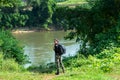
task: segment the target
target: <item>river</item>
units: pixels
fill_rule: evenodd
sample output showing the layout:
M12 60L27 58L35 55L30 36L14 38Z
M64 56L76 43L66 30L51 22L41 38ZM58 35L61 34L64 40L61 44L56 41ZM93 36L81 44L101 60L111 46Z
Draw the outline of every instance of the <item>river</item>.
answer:
M66 54L63 55L63 57L65 57L74 56L78 50L79 48L79 44L76 43L75 40L64 40L64 35L65 37L68 33L69 32L59 31L43 31L41 32L37 32L21 33L13 33L14 36L25 46L24 49L24 54L28 55L31 62L30 66L31 65L38 66L44 64L51 63L49 62L54 62L54 57L53 44L54 46L53 42L55 38L59 39L60 43L61 44L65 45L66 49Z

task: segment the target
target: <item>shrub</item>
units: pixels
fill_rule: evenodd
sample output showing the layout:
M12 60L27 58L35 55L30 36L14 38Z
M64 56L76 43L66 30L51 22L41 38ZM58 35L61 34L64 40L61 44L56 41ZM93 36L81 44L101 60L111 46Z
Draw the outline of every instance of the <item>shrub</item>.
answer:
M84 57L83 55L79 54L75 55L77 56L73 56L65 58L63 60L65 67L71 67L72 68L77 67L81 67L81 66L90 64L91 62Z
M18 63L14 61L16 60L13 59L7 59L3 61L2 64L1 70L4 71L20 71L20 67Z
M106 49L99 54L96 55L96 59L94 59L93 66L98 68L105 72L109 72L112 71L113 67L118 64L120 63L120 48L118 48L114 47L110 49ZM94 58L95 58L95 57L94 56ZM92 59L93 59L93 58L92 57ZM90 59L89 58L89 60L90 60Z
M23 46L21 46L21 45L12 35L9 31L6 31L0 30L0 47L3 53L5 59L6 58L14 58L15 60L16 61L20 64L24 64L26 61L26 56L24 54L23 50Z
M116 51L114 55L112 56L114 56L113 61L115 64L120 64L120 48L115 48L114 50Z
M95 56L100 59L108 58L111 59L109 58L113 59L115 57L115 53L119 53L118 54L120 53L120 48L114 47L113 47L109 49L105 49L100 53Z
M4 13L4 12L0 14L1 16L1 20L0 24L1 28L9 29L13 29L19 27L23 27L26 23L27 19L28 21L28 17L29 16L18 13Z
M21 69L20 65L16 62L15 61L14 59L3 59L3 55L1 51L0 53L0 70L3 71L20 71Z

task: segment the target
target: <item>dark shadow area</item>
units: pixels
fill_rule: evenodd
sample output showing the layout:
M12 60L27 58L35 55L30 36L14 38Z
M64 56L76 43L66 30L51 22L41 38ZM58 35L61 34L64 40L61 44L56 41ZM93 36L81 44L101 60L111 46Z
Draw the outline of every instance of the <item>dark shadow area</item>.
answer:
M56 70L56 67L54 63L49 63L49 64L42 66L44 65L37 66L39 67L33 66L31 66L27 69L32 72L47 73L51 73Z

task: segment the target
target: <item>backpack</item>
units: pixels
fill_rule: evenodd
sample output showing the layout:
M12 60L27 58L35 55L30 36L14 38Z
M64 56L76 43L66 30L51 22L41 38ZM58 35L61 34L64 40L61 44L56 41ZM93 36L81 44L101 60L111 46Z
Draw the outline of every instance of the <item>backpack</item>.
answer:
M66 49L64 45L59 45L60 51L60 55L62 55L66 53Z

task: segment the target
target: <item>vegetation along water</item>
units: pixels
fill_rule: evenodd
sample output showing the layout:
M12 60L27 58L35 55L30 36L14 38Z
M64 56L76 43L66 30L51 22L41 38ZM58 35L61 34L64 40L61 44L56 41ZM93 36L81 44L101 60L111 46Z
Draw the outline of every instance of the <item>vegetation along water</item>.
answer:
M1 0L0 3L0 80L120 80L120 24L120 0ZM32 50L36 51L45 47L49 44L41 44L42 47L39 47L39 45L34 46L33 42L38 42L39 43L39 39L36 41L38 35L40 39L44 41L49 40L49 42L52 47L52 39L55 37L51 37L53 32L53 35L57 35L57 33L54 34L54 31L61 31L58 35L61 42L67 46L72 54L75 48L68 46L70 46L76 43L66 43L65 41L71 42L75 40L79 46L78 49L80 50L74 54L76 55L63 58L63 60L65 67L66 73L61 74L58 76L55 75L56 68L54 62L50 61L50 63L43 65L44 64L38 66L34 65L24 69L24 65L30 61L30 60L35 58L30 58L29 54L25 54L25 49L31 47L33 48L27 51L33 52ZM28 40L36 39L31 42L31 45L24 41L22 38L26 38L28 33L24 33L14 34L12 32L18 30L24 30L23 32L29 31L32 36ZM52 50L52 49L48 48L48 50L51 50L50 53L53 57ZM38 56L43 56L39 54L35 54ZM64 37L64 33L67 33ZM44 59L38 59L41 61ZM34 54L30 56L33 57ZM49 59L54 59L52 57ZM46 36L49 34L50 36ZM27 43L24 45L22 44ZM47 59L46 58L45 63ZM63 32L62 31L67 31Z

